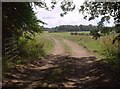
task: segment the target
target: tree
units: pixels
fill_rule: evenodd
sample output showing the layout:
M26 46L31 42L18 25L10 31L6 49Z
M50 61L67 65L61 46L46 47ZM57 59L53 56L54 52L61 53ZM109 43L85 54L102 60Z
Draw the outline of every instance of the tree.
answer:
M31 3L25 2L13 2L15 3L11 2L4 2L2 5L3 14L2 17L3 29L2 27L3 31L3 38L8 38L14 35L16 36L20 36L24 33L28 33L28 32L33 34L35 32L41 32L41 29L39 25L37 24L42 21L38 20L36 16L35 15L35 14L32 9Z
M101 30L101 34L102 33L105 35L109 34L111 29L107 27L101 27L100 32Z
M115 28L116 32L116 33L120 33L120 24L116 24Z
M33 5L37 5L36 3L24 2L3 2L2 5L2 51L4 56L5 50L5 44L10 42L14 40L10 40L6 41L5 40L10 38L13 37L17 38L17 39L24 34L25 37L30 39L30 36L29 35L37 33L41 33L42 29L42 27L38 25L40 24L38 23L42 23L44 24L44 22L41 22L43 21L37 19L37 17L36 17L34 12L32 8ZM40 4L39 5L40 7Z
M79 10L81 12L84 14L84 18L87 19L87 17L89 21L99 17L102 16L101 19L101 20L98 24L98 26L103 26L105 21L108 21L106 22L111 23L109 21L112 16L114 19L114 24L115 22L117 29L119 25L120 27L119 23L120 25L120 2L94 2L90 1L92 2L84 2L84 3ZM113 41L117 40L119 37L120 37L120 33L118 36L117 35ZM116 38L117 36L117 39Z
M116 36L112 43L113 43L114 45L115 41L119 40L117 41L120 41L120 35Z
M93 39L97 40L98 38L99 36L100 38L100 33L99 35L98 30L91 30L90 33L91 36L92 34L93 38Z
M11 36L12 34L16 34L18 36L24 33L28 33L27 32L34 34L36 32L38 33L40 30L40 26L38 25L39 21L40 23L44 23L43 22L37 19L34 12L33 13L32 6L35 5L36 5L40 7L41 8L45 8L47 10L51 9L49 8L48 8L45 2L45 1L43 2L36 2L32 3L28 2L17 3L3 3L3 15L2 19L3 23L3 38ZM98 24L99 26L103 26L105 24L102 22L106 21L109 22L111 16L112 18L113 16L115 24L120 22L120 3L118 2L83 2L85 3L81 6L80 7L79 12L82 12L84 16L85 19L92 20L99 17L99 16L103 16L101 17L101 21ZM63 11L64 12L59 15L64 16L69 11L73 11L75 8L75 4L73 2L69 2L65 0L64 0L62 1L61 2L61 6L60 6ZM53 10L57 2L53 1L51 1L51 7Z
M97 24L99 25L103 25L103 22L106 21L109 23L110 18L113 17L114 18L114 22L117 23L119 23L120 21L120 2L94 2L90 1L92 2L83 2L85 3L81 6L80 7L79 11L83 13L84 14L84 18L87 19L88 17L88 20L92 20L101 16L102 16L101 19L101 21Z

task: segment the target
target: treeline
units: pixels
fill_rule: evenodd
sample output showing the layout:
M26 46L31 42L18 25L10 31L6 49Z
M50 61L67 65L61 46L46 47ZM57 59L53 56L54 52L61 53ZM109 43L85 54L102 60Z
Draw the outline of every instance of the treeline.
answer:
M51 32L62 32L75 31L90 31L90 28L91 24L90 26L84 25L78 25L80 26L76 25L59 25L61 26L57 26L52 28L44 28L47 30ZM92 29L97 29L96 26L92 26L91 30Z
M90 31L95 30L99 32L100 30L100 32L105 34L109 34L109 32L113 31L118 32L120 31L115 30L115 27L100 27L96 26L89 24L91 25L62 25L51 28L43 28L47 31L52 32L73 32L77 31L75 32L84 31Z
M89 26L83 25L78 25L80 26L76 25L61 25L59 26L58 26L54 28L52 28L52 30L59 31L64 31L62 32L69 31L89 31L91 30L87 27ZM92 28L96 29L95 25L94 27L93 25Z

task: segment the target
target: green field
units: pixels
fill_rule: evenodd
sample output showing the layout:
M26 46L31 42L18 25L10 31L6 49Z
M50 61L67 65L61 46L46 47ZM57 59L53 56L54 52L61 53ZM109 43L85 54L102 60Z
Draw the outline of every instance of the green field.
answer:
M103 48L101 44L101 40L100 42L101 39L95 40L91 38L93 37L89 36L85 36L75 35L71 35L70 32L64 32L60 33L51 33L49 34L60 36L58 37L63 37L63 38L71 40L79 44L79 45L83 45L82 46L87 48L88 49L95 52L96 51L100 52ZM88 32L87 31L87 33L88 33Z
M120 60L118 60L118 45L117 41L113 46L112 42L115 36L115 34L112 34L104 36L101 37L96 40L91 38L93 37L92 36L76 35L71 35L70 32L59 32L55 33L49 33L52 35L58 36L63 38L68 39L75 42L80 45L89 50L95 53L100 59L105 59L103 60L110 63L116 68L120 67L118 64L120 63ZM88 32L84 33L86 34L87 33L88 35Z

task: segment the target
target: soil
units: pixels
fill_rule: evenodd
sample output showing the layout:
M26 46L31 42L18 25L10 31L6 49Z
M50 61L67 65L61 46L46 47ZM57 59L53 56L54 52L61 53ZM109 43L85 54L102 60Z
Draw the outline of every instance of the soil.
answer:
M78 58L82 57L86 57L95 56L93 53L82 47L76 43L72 41L58 37L51 37L54 41L55 42L54 49L51 54L56 55L68 55L65 51L64 45L65 45L70 48L71 52L69 56Z
M53 37L52 39L54 39L55 43L54 49L52 53L46 57L43 58L39 60L35 60L28 63L27 64L17 65L11 68L3 74L3 85L2 89L33 89L50 88L58 88L60 89L67 88L90 89L120 89L120 76L115 72L113 70L109 64L97 59L96 56L85 49L81 47L77 44L71 41L64 39L62 40L64 44L65 44L71 48L71 55L69 56L65 54L65 50L59 39Z
M63 46L60 40L53 37L50 37L54 40L55 44L54 42L54 48L51 54L56 55L64 55L65 51Z
M78 44L69 40L63 39L65 40L63 40L66 45L71 48L72 51L71 52L72 55L70 56L79 58L82 57L87 57L94 56L94 54L93 54L84 48L79 46Z

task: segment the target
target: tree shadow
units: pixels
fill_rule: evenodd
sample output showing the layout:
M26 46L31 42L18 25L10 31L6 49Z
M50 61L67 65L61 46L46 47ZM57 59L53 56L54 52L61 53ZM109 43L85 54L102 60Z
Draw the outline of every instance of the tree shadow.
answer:
M120 86L119 75L115 74L111 68L111 67L109 64L101 62L100 60L98 61L95 56L78 58L73 57L56 55L50 55L45 58L41 60L39 60L33 61L26 65L20 65L13 68L7 72L5 74L3 80L3 88L1 89L13 87L18 87L13 89L20 89L18 88L25 89L23 88L32 89L39 89L43 87L52 88L63 88L68 87L72 88L89 89L119 89Z

